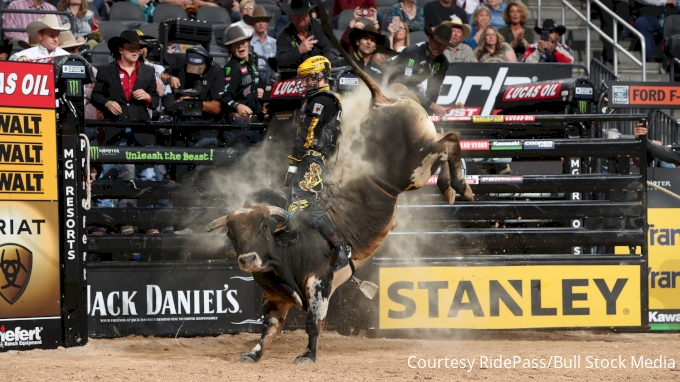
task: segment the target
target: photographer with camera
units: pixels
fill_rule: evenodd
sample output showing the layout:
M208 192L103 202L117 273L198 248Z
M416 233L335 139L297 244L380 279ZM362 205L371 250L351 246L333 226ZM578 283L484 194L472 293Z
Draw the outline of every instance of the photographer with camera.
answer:
M533 63L538 62L544 62L573 63L574 60L572 51L570 47L558 41L560 36L566 32L566 26L558 25L553 19L546 19L543 24L543 28L535 27L535 31L541 36L540 42L531 44L527 47L521 61Z

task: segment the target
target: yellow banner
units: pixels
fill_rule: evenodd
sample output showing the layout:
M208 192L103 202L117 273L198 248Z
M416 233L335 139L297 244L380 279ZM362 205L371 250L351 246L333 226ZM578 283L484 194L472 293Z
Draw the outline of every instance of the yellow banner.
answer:
M648 212L649 232L648 242L649 270L648 275L649 297L649 310L664 309L680 309L680 215L677 208L649 208Z
M531 328L641 326L640 267L632 265L610 266L566 266L421 267L380 268L380 303L379 323L380 329L437 328L502 329Z
M472 117L472 122L475 123L500 123L504 122L504 116L502 115L488 115L484 116L476 115Z
M58 196L57 177L57 159L56 120L55 110L45 109L4 108L0 106L0 200L27 200L44 201L57 200Z
M60 316L60 299L59 224L59 207L57 202L42 202L0 201L0 318Z

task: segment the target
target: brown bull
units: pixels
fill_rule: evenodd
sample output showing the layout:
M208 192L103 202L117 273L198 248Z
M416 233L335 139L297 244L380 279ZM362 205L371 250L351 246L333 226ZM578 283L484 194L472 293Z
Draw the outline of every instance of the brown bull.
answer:
M422 187L436 170L441 167L438 185L448 203L454 203L456 191L469 201L474 199L462 173L458 132L451 132L439 137L425 110L412 98L387 99L371 79L347 56L357 75L368 85L372 95L371 110L368 118L361 123L361 133L365 139L360 168L351 179L343 179L342 190L328 197L329 217L352 249L351 261L356 269L370 258L386 238L394 223L398 198L401 193ZM256 205L246 206L214 221L205 228L208 232L224 225L237 253L240 268L253 274L255 281L263 288L263 307L264 313L263 332L259 343L249 352L242 355L241 362L257 362L283 325L289 308L294 305L307 312L306 330L309 337L307 349L294 361L298 365L316 361L316 343L327 313L328 302L335 288L350 279L349 273L334 276L331 266L333 260L329 243L315 230L304 223L306 211L297 214L286 223L285 216L285 199L280 198L276 205ZM277 237L285 226L297 230L297 242L287 246L277 245ZM332 34L326 31L336 47L340 48ZM325 27L327 28L327 16L322 11Z

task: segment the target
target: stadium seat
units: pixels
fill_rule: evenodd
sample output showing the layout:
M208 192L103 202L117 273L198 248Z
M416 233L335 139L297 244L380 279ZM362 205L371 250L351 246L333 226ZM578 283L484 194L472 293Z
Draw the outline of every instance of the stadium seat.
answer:
M150 23L142 26L140 29L144 34L144 35L156 38L158 39L159 35L159 23Z
M410 42L411 46L416 44L420 42L424 42L428 41L428 38L426 34L422 31L415 31L417 32L412 32L409 34Z
M390 8L399 1L397 0L376 0L376 7L379 8Z
M196 16L196 21L204 21L212 24L212 29L215 36L223 36L226 30L231 24L231 19L229 13L226 9L219 7L202 7L198 9Z
M225 52L223 48L218 45L210 45L209 50L210 55L217 54L225 54ZM221 68L225 67L228 60L228 58L226 57L217 57L213 56L214 58L214 62L220 66Z
M153 17L154 23L160 23L166 20L171 19L178 19L176 18L184 19L188 17L186 12L181 6L174 4L166 4L162 3L155 6Z
M100 21L100 32L104 41L108 41L110 38L119 36L124 31L129 29L121 23L117 21Z
M98 10L94 4L93 2L88 2L88 10L92 11L96 17L97 19L101 20L101 17Z
M116 2L111 7L110 15L109 19L112 21L117 21L124 25L126 25L128 29L137 29L147 22L145 14L140 5L128 2Z
M342 36L344 32L343 30L335 29L334 28L333 33L338 41L341 41Z
M337 29L342 31L344 32L347 28L351 20L353 19L354 9L348 9L343 11L339 14L338 23L338 27Z
M665 47L664 52L669 58L678 57L673 55L674 45L678 45L680 41L678 37L680 34L680 14L665 17L664 21L663 32L664 43Z
M104 43L101 43L96 45L93 49L83 52L83 56L95 67L100 68L107 65L110 61L110 52L108 48L108 44Z

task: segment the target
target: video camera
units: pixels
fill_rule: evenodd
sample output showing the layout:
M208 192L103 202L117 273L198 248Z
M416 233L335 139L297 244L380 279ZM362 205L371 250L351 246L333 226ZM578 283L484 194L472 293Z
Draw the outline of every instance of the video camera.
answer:
M198 98L201 90L193 89L184 89L177 91L177 97L192 97L183 100L177 104L177 109L181 114L181 115L185 117L201 117L203 113L203 101Z

